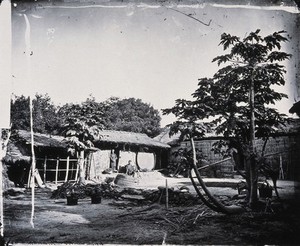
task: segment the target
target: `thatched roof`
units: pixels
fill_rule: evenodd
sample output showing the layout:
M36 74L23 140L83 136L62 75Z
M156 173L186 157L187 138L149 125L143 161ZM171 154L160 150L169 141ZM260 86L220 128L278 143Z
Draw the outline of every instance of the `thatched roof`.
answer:
M131 145L147 147L164 148L170 148L169 144L162 143L151 138L144 134L128 132L103 130L101 131L99 136L95 137L95 141L93 141L95 144L100 143L110 143L127 144ZM25 161L30 161L31 155L28 151L28 147L31 143L31 135L29 131L21 130L17 130L13 135L9 142L7 149L7 153L4 160L8 162ZM66 139L62 136L42 134L38 133L34 133L34 146L40 148L65 149L66 151L68 147ZM89 150L94 150L97 148L89 148Z
M281 125L277 128L277 132L272 135L273 136L283 135L298 134L300 131L300 119L297 119L289 118L289 120L285 125ZM179 144L180 140L180 133L175 134L171 136L169 135L170 131L170 127L165 127L159 135L154 138L154 140L171 145ZM213 129L211 132L207 133L206 134L203 138L197 140L213 139L222 138L222 136L221 135L217 135L215 131Z
M34 146L39 147L46 147L63 148L67 148L67 145L65 141L64 142L65 138L61 136L44 134L38 133L34 133ZM31 144L31 133L28 131L22 130L18 130L16 133L19 140L26 143L27 144Z
M163 148L170 148L169 144L162 143L147 136L146 134L129 132L121 131L104 130L100 131L99 136L95 136L95 145L97 145L97 143L114 143L123 144L136 145L148 147Z
M172 136L169 135L170 131L170 129L168 128L164 128L162 132L157 136L153 139L155 140L163 143L170 144L170 145L175 144L179 141L180 133L172 135Z
M31 143L31 132L23 130L18 130L13 133L11 138L9 141L7 148L7 153L5 157L4 156L4 161L9 162L24 161L29 162L31 158L31 154L28 150L28 147ZM47 134L34 133L34 146L36 147L62 149L67 149L67 145L64 137L60 136L47 135Z
M165 127L159 135L154 138L157 141L171 145L175 145L179 143L180 143L180 133L176 133L176 134L170 136L170 129L169 127ZM202 138L199 139L213 139L220 138L221 136L216 134L215 131L213 131L206 133L206 135ZM196 138L197 140L200 138Z
M31 158L32 157L26 154L26 153L22 151L22 148L17 147L15 143L10 140L8 143L7 148L7 152L5 158L4 156L4 160L5 162L9 162L24 161L29 162Z
M289 118L288 122L283 125L282 124L279 128L278 126L278 133L283 135L286 134L292 134L299 133L300 131L300 119Z

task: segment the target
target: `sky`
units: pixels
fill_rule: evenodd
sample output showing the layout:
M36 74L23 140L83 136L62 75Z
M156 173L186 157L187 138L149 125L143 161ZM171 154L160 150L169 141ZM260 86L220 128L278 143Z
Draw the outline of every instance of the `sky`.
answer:
M12 11L12 92L17 95L32 95L36 93L48 94L56 105L81 102L91 95L98 101L103 101L112 96L123 98L138 97L158 110L174 106L175 99L182 98L189 99L191 94L196 90L199 78L212 76L218 69L217 64L211 62L213 58L224 53L222 47L218 46L221 34L225 32L243 37L250 32L260 28L263 36L275 31L286 30L291 40L283 49L294 55L287 64L286 87L279 89L290 97L276 106L286 114L294 102L300 99L300 92L297 88L299 81L299 27L297 27L297 17L299 23L299 11L294 7L259 7L212 4L198 4L186 5L183 0L179 4L169 3L164 5L139 3L103 2L92 4L71 4L66 1L56 5L47 3L35 5L31 4L15 4ZM162 116L162 127L175 119L171 116Z

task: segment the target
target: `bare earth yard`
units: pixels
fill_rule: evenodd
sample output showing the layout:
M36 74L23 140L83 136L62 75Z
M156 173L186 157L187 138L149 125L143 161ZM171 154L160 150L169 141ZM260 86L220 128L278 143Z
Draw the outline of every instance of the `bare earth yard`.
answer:
M170 203L168 211L164 204L134 200L122 199L113 199L103 198L101 204L92 204L89 198L80 199L77 206L68 206L65 199L50 199L51 189L36 189L34 229L30 224L31 204L31 198L29 189L19 194L9 195L4 199L5 213L5 225L4 230L5 240L17 245L30 243L41 244L64 244L68 243L75 244L176 244L184 245L189 244L205 245L210 244L234 244L238 245L245 244L279 244L300 245L300 203L295 199L294 186L287 184L279 190L283 196L285 203L273 207L265 212L249 212L239 215L225 215L213 212L202 204L187 206L176 206ZM235 189L227 187L220 188L212 187L211 191L225 201L231 199L232 194L238 194ZM177 181L188 185L188 179L174 179L169 180L170 186L174 186Z

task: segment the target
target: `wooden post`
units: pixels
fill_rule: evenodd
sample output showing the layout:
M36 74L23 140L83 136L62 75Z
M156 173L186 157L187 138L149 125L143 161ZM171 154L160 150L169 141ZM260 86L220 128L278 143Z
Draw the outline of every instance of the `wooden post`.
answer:
M55 184L57 184L58 176L58 170L59 162L59 158L57 158L56 165L55 178Z
M169 200L168 187L168 183L166 178L166 207L167 211L169 207L168 202L169 204Z
M32 170L30 168L28 176L27 187L30 188L31 186L31 174Z
M75 180L76 182L78 178L79 166L79 161L80 161L78 158L76 165L77 163L76 168Z
M44 165L44 166L43 181L46 186L46 177L47 163L47 156L45 156Z
M69 167L69 155L67 158L66 168L66 172L65 181L66 183L68 179Z
M279 179L284 179L283 165L282 160L282 155L280 155L279 158L280 166Z
M71 180L73 177L73 172L74 166L74 162L71 161L70 165L71 169L70 178Z
M94 153L92 156L93 167L94 169L94 174L93 178L99 179L98 178L96 171L96 166L94 158Z

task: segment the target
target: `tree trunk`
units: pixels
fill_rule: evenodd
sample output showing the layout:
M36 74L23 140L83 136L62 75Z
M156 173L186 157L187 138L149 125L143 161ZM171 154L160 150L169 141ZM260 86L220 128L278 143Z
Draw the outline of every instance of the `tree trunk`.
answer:
M254 102L255 98L254 83L252 76L251 77L249 92L249 96L250 116L250 131L249 152L249 157L247 161L247 163L249 170L250 181L249 192L249 203L250 207L252 207L256 204L257 200L257 183L258 177L257 164L255 158L255 111Z
M250 182L251 186L250 187L249 205L252 209L257 203L258 199L257 188L258 190L258 172L256 166L256 162L254 156L251 156L249 161L250 163Z
M220 212L227 214L232 214L244 212L244 211L241 207L237 206L230 206L232 207L225 206L218 200L213 196L207 188L203 180L202 179L197 167L197 163L195 147L193 137L190 137L190 142L192 147L193 157L192 167L194 170L199 183L201 187L209 199L211 201L206 200L199 190L196 184L193 179L192 175L190 172L190 177L194 187L197 193L203 202L209 207L215 211Z
M84 164L84 150L80 150L78 163L79 167L79 174L78 183L81 184L85 184L85 179Z

